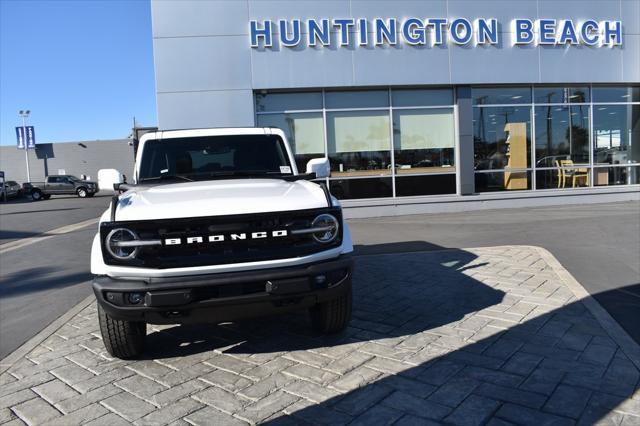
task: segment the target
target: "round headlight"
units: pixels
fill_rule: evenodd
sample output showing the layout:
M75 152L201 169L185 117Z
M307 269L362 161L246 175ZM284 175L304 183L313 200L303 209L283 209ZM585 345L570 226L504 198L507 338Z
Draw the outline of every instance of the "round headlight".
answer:
M339 228L339 223L337 219L333 216L329 214L321 214L314 219L312 223L312 228L318 228L318 232L312 234L315 241L322 243L329 243L337 237Z
M109 254L115 258L121 260L127 260L135 257L139 250L139 246L131 246L127 245L127 242L132 242L140 239L137 234L131 230L126 228L116 228L109 232L105 240L105 247Z

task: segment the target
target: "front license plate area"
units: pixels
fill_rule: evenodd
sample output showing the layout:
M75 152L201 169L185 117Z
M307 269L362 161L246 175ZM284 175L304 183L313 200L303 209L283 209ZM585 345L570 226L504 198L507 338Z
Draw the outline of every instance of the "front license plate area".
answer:
M267 281L265 288L267 293L277 295L293 294L298 293L307 292L311 290L309 279L305 277L306 278L297 278Z

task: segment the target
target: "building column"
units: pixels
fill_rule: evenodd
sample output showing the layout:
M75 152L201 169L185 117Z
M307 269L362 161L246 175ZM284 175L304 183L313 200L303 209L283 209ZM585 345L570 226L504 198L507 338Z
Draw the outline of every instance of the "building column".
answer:
M458 121L457 122L457 131L459 143L457 157L457 166L459 171L458 192L459 195L467 195L475 193L474 172L474 155L473 132L473 109L472 102L471 87L467 86L460 86L456 88L456 101Z

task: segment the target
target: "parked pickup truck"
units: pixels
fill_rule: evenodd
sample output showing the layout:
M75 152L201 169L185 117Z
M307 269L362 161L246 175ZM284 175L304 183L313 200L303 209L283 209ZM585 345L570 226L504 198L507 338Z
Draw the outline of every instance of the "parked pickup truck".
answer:
M27 192L32 195L33 200L38 201L44 199L48 199L53 195L76 195L81 198L91 197L99 192L98 183L91 181L82 180L72 175L52 175L46 177L44 182L32 182L27 187Z
M234 128L163 131L144 134L139 143L132 185L117 184L120 195L113 198L110 208L101 216L91 253L91 271L94 275L93 288L98 304L98 319L105 347L112 356L125 359L140 355L144 347L147 324L218 323L303 309L309 310L311 327L322 333L335 333L344 329L350 321L352 304L352 239L338 200L330 194L322 179L329 176L329 160L324 158L310 160L303 175L298 172L292 151L283 132L272 128Z

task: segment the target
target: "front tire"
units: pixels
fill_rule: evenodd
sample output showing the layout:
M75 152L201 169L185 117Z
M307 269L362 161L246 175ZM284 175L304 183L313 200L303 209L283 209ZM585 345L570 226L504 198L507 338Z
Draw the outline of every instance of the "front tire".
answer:
M309 309L313 329L319 332L329 334L337 333L343 331L347 326L351 320L352 306L352 292L350 283L348 283L350 288L346 293L335 299L320 303Z
M80 188L78 188L76 192L78 197L83 198L87 197L88 193L86 189L82 187Z
M111 356L122 359L132 359L137 357L143 352L146 335L146 323L142 322L121 320L114 319L105 312L99 304L98 307L98 314L100 329L104 344L107 351Z
M35 190L31 192L32 199L35 201L39 201L42 200L43 196L42 192L39 190Z

